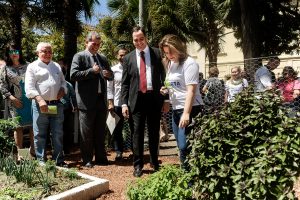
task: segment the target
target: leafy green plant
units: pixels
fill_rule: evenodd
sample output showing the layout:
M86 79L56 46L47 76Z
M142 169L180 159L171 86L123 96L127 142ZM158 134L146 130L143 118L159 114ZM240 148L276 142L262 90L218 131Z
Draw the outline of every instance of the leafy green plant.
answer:
M281 106L281 98L273 91L258 94L253 92L251 87L237 96L235 102L229 104L221 111L210 115L197 118L195 127L189 138L190 141L191 153L188 159L192 169L194 196L198 199L266 199L270 200L275 199L294 199L293 188L293 184L299 175L300 153L300 130L298 118L288 118L286 112Z
M49 160L45 163L44 167L45 173L41 170L36 170L36 175L39 181L39 182L43 187L44 191L46 194L49 193L52 187L55 183L52 181L52 176L56 177L57 169L55 165L55 161ZM51 177L51 173L52 175Z
M15 188L6 188L1 191L0 192L0 199L8 199L6 200L12 199L25 200L29 200L38 199L39 192L38 190L30 191L30 192L25 189L22 191L16 191Z
M18 119L16 118L12 118L14 119L10 119L6 120L0 119L0 156L3 155L7 155L11 152L12 152L14 145L13 135L11 131L9 130L11 130L18 126Z
M22 182L26 184L30 187L31 186L35 186L39 185L42 186L44 194L48 194L54 185L57 184L54 180L56 177L58 171L55 164L55 161L49 160L43 166L39 166L38 161L34 160L22 160L17 164L12 155L0 158L0 171L2 171L9 177L14 177L17 182ZM69 180L77 179L81 178L77 174L74 169L70 170L63 171L64 177L70 178Z
M70 180L74 180L80 178L77 173L75 168L70 168L72 169L64 170L62 172L64 176L69 178Z
M38 163L37 161L25 160L23 160L17 163L15 161L12 154L8 155L10 156L2 157L0 159L0 171L4 171L7 176L14 176L17 182L23 182L30 186L34 184L34 179L36 170Z
M191 199L192 195L192 190L189 186L190 180L189 174L185 174L183 170L176 166L167 165L169 166L164 166L161 170L155 173L150 175L146 178L137 180L137 182L133 183L128 187L127 191L127 195L130 200L146 200L144 199L151 200L186 200Z

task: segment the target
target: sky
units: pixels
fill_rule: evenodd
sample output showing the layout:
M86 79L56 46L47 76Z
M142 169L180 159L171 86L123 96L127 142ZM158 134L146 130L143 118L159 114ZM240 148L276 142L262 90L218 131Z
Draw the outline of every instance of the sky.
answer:
M107 7L107 0L100 0L100 5L96 5L94 9L94 15L93 15L91 20L87 20L87 22L82 16L83 21L87 23L88 24L94 25L98 23L98 17L96 16L110 15L110 12Z

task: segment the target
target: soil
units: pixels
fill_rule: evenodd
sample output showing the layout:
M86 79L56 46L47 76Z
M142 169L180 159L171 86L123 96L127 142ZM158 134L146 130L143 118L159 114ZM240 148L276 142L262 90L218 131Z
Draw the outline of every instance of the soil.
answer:
M98 166L96 165L92 168L81 167L83 166L80 160L80 154L78 150L69 155L65 157L66 162L72 167L76 167L80 172L97 177L109 180L109 186L110 190L106 193L101 195L97 200L126 200L126 188L129 183L138 179L133 176L133 168L132 155L130 151L124 152L122 161L114 161L115 155L114 151L108 151L109 166ZM173 154L174 155L165 155L159 156L159 160L161 165L172 164L179 164L178 156ZM145 178L150 174L155 173L149 163L149 152L145 152L145 164L143 170L143 176L140 178Z

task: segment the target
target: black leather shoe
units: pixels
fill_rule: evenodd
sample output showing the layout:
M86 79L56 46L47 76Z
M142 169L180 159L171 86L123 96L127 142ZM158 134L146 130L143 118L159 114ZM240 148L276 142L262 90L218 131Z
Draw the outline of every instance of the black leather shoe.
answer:
M115 159L115 161L119 161L122 160L123 157L121 152L117 152Z
M141 177L143 173L142 170L143 169L137 168L135 170L134 168L133 176L136 177Z
M154 171L155 172L159 171L160 167L159 165L156 165L153 167Z
M55 165L57 166L65 168L68 168L68 164L64 162L61 162L57 164Z
M89 162L84 165L84 166L88 168L93 168L94 165L90 162Z
M108 160L105 160L101 161L96 161L95 163L96 165L105 166L109 165L109 164Z

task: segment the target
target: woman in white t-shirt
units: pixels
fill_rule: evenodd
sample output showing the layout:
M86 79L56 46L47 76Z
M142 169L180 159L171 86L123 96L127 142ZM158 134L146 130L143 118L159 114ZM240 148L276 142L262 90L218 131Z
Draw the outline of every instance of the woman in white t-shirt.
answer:
M191 126L192 118L196 116L200 111L203 104L199 89L199 66L194 59L188 56L186 44L177 36L169 34L169 35L164 36L159 45L162 52L164 53L166 61L166 72L165 87L161 87L161 93L164 94L168 93L172 107L172 126L179 150L180 154L180 159L183 169L188 170L189 168L188 163L185 162L187 154L189 153L188 146L187 136L191 130ZM168 111L168 108L163 111Z
M226 82L225 87L226 92L225 93L225 101L228 102L233 102L235 98L235 94L236 95L242 91L245 87L248 87L248 84L247 80L241 77L241 68L238 66L231 68L231 78Z

